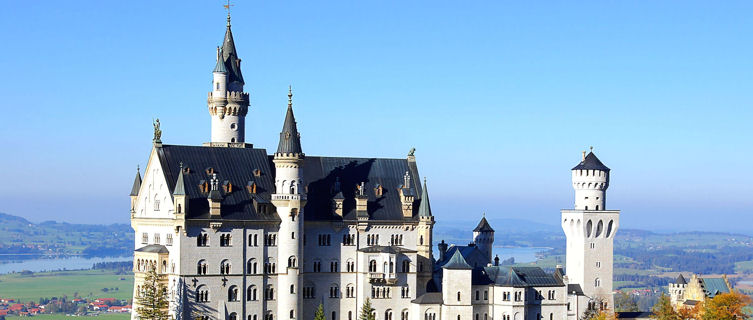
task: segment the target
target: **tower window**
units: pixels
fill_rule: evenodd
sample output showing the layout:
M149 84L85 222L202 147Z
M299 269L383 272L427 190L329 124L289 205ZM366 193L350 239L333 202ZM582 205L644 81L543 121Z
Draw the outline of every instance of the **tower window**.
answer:
M236 128L236 123L231 123L230 125L230 129L235 130Z
M220 83L218 82L216 82L216 90L219 90L220 88Z

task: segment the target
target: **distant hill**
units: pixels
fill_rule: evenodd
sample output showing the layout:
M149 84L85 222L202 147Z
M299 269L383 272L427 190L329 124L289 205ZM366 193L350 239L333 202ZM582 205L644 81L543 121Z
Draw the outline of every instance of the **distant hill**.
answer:
M41 255L77 255L100 256L117 256L131 254L134 234L130 226L126 224L96 225L80 224L72 224L63 222L47 221L40 223L33 223L21 217L0 212L0 259L17 259L33 257Z

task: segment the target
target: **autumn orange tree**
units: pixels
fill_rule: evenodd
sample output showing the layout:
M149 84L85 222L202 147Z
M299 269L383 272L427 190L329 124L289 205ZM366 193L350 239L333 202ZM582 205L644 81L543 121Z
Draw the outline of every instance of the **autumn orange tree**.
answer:
M751 297L732 291L734 292L719 294L712 299L706 301L703 308L702 314L698 319L705 320L745 320L751 317L742 310L751 303Z

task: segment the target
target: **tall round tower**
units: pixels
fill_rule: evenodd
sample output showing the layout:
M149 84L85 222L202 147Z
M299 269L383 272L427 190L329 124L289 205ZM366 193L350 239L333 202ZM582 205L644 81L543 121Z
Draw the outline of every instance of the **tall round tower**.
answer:
M222 47L218 49L216 65L213 71L212 91L208 93L208 108L211 118L211 144L219 146L237 144L243 144L245 140L245 117L248 111L249 103L249 94L243 91L244 82L240 67L241 59L238 58L233 39L229 14L226 32Z
M571 284L580 284L584 294L590 299L591 306L610 311L614 310L614 301L612 293L613 285L613 239L619 227L620 210L606 210L606 191L608 187L610 169L603 164L592 152L587 154L584 152L582 161L572 169L572 181L575 192L574 209L562 209L562 227L567 239L566 252L566 272Z
M292 89L288 94L289 99L287 111L278 147L273 159L276 168L275 177L275 191L271 198L281 220L279 229L278 260L283 263L287 262L287 267L278 269L278 292L277 309L279 317L287 319L300 319L301 306L299 293L301 282L302 245L304 216L303 211L306 201L306 195L304 186L302 169L305 156L301 147L300 138L292 108Z
M490 264L492 260L492 254L494 239L494 229L490 226L484 215L478 225L473 231L473 240L475 244L484 254Z
M609 177L610 169L606 167L591 151L587 156L584 150L582 161L572 169L572 182L575 193L575 200L574 209L579 210L605 210L606 204L606 191L609 185Z

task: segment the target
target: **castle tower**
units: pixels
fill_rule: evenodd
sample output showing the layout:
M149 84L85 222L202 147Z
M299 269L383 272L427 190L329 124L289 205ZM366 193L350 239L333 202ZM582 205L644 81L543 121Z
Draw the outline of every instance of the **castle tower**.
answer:
M685 300L684 297L685 290L688 284L686 280L681 273L679 274L677 279L675 283L668 283L668 292L669 290L671 304L675 307L677 307L683 304Z
M473 231L473 240L478 249L484 252L488 262L491 263L492 261L492 254L494 239L494 229L490 226L484 215L481 220L477 226Z
M298 299L301 281L301 271L300 266L303 259L302 254L303 210L306 200L302 179L303 175L302 168L305 155L302 151L300 140L292 108L292 89L288 94L289 98L287 112L280 137L278 148L273 159L276 168L275 183L275 192L272 196L272 200L281 220L278 237L278 261L286 268L278 268L278 286L277 313L280 318L289 319L300 319L301 301Z
M586 154L584 151L582 161L572 169L572 181L575 192L575 208L562 210L562 227L567 239L566 256L566 274L572 284L580 284L585 295L591 299L591 307L613 310L614 305L612 292L613 270L613 242L614 236L619 226L619 210L606 210L605 206L606 190L609 184L610 169L603 164L593 152Z
M212 91L208 93L208 108L211 118L211 146L243 146L245 139L245 117L248 111L249 103L249 94L243 91L244 81L240 70L241 59L238 58L232 35L229 13L228 15L226 32L222 47L218 47L216 65L213 71Z
M433 267L432 244L432 239L434 220L431 210L428 194L426 180L424 180L418 213L419 217L418 230L418 240L417 249L418 253L417 278L418 284L416 290L417 297L426 292L427 283L431 280Z

